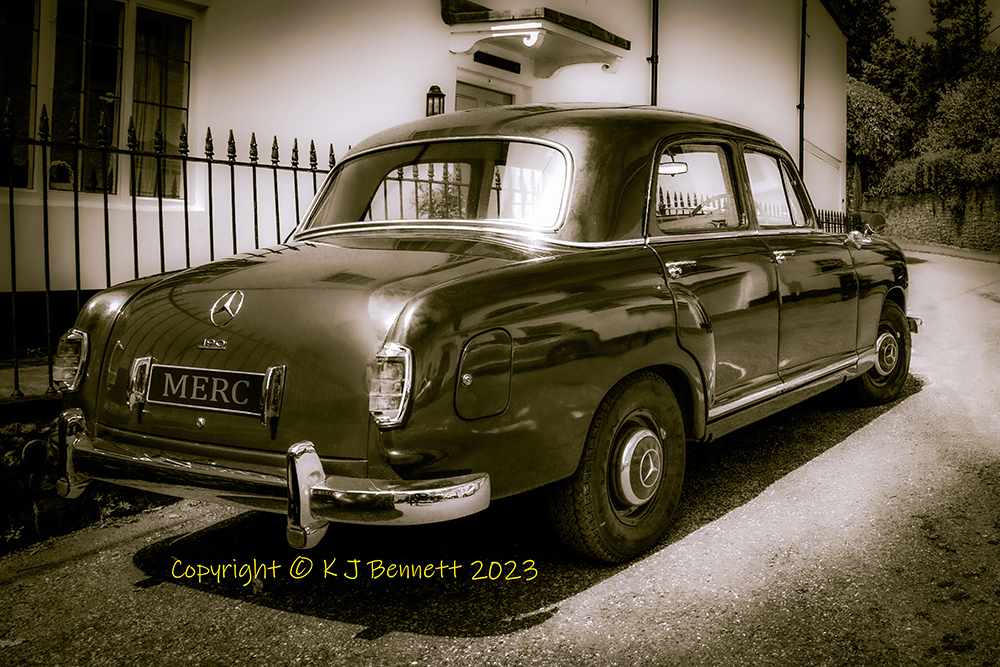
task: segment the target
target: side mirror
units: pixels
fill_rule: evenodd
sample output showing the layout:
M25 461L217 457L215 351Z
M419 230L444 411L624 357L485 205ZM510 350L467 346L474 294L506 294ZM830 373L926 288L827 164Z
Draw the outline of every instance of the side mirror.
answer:
M865 214L862 214L866 227L866 233L882 234L885 230L887 225L885 217L879 213L872 213L867 215L867 220L864 220Z

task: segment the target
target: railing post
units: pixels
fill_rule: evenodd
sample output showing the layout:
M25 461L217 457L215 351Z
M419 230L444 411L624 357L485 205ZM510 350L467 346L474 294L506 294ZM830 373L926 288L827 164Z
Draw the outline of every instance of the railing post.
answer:
M315 196L317 189L317 177L318 159L314 141L310 139L310 169L312 173L313 195Z
M71 122L73 130L72 140L73 146L73 172L72 176L73 184L74 218L74 250L75 272L75 286L76 306L78 313L82 306L81 287L82 287L81 270L79 198L79 179L78 179L82 138L79 116L75 108L72 113Z
M236 206L235 181L235 162L237 155L234 134L230 129L228 143L228 151L227 155L230 168L231 202L232 226L233 241L232 246L234 255L237 254L237 229Z
M274 195L274 208L276 235L276 244L280 244L282 240L280 228L280 216L278 172L279 154L277 139L276 134L273 139L271 154L272 169L273 173Z
M137 205L137 192L139 188L136 179L135 161L138 148L137 136L134 122L134 118L130 116L127 138L127 146L129 153L130 175L130 191L132 222L133 242L133 259L134 277L139 279L139 260Z
M214 201L212 181L214 158L214 145L210 127L207 129L204 152L207 162L207 176L208 218L210 249L210 260L214 261L215 257L214 222Z
M252 132L249 153L249 158L251 163L252 183L253 224L254 232L254 249L260 248L259 235L258 204L257 174L258 154L258 149L255 137L255 133Z
M298 178L298 170L299 156L297 138L293 139L293 147L291 153L291 162L293 177L293 188L295 211L296 227L301 221L300 206L299 201Z
M49 219L48 192L49 169L48 160L48 150L50 143L49 121L45 104L43 104L39 130L39 134L42 150L42 191L43 213L43 245L46 325L46 345L48 373L48 386L46 390L46 395L58 393L54 386L53 369L51 313L51 281L50 258Z
M163 156L165 153L165 142L162 130L162 115L157 121L157 125L154 131L154 151L156 154L156 168L158 211L158 221L160 256L160 269L161 273L166 271L165 254L164 215L163 203L165 184L165 179L163 165Z
M103 110L99 116L98 139L98 144L101 150L102 160L102 178L104 225L106 261L106 286L111 287L111 261L110 238L109 193L108 163L109 159L108 151L109 139L105 119L105 114Z
M17 278L15 214L14 197L14 172L13 168L9 171L8 188L11 288L11 331L13 362L13 388L11 396L17 398L24 396L20 389L19 366L19 354L17 344ZM2 125L2 135L10 141L10 164L13 165L15 156L13 135L11 124L11 101L8 97L5 107Z
M187 160L189 151L188 140L186 125L182 123L180 130L179 141L179 152L181 156L182 176L183 204L185 243L185 266L191 268L191 258L190 229L188 193L187 166Z

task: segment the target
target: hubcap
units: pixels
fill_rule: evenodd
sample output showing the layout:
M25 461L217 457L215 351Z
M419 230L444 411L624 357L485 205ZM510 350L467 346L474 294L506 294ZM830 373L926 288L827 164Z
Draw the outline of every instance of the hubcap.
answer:
M635 508L644 505L655 495L662 475L662 446L656 434L648 428L638 428L628 436L618 458L618 468L617 485L622 499L629 508Z
M884 332L879 337L876 346L876 369L880 376L887 376L894 370L899 360L899 346L896 337L890 332Z

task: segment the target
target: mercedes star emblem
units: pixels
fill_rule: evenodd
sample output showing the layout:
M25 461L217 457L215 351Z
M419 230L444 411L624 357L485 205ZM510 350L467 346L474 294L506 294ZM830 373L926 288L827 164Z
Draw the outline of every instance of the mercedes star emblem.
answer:
M235 290L226 293L213 304L210 315L210 319L215 326L220 327L224 326L230 322L239 313L244 301L244 294L239 290Z

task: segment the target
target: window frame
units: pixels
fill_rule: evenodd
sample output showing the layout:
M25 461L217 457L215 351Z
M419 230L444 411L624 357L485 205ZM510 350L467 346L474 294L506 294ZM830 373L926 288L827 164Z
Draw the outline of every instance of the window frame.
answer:
M200 25L203 8L181 0L114 0L124 6L121 75L121 93L119 103L119 121L110 140L110 145L122 149L127 148L128 132L128 121L134 106L137 19L138 7L182 18L191 21L187 103L188 129L193 125L195 92L196 64L198 60ZM35 67L35 96L33 113L30 124L31 137L38 137L40 116L43 105L51 119L56 61L56 35L55 20L58 14L58 0L38 0L39 21ZM111 159L114 170L112 185L108 193L109 199L119 201L131 200L130 175L126 155L114 155ZM28 186L15 188L23 193L41 197L42 190L41 179L50 177L42 172L42 161L38 147L34 146L31 153ZM81 188L78 193L82 204L103 196L103 192L91 192ZM49 188L49 197L72 196L72 191ZM157 199L155 195L136 195L139 200Z
M730 235L747 233L753 229L753 222L748 218L744 190L745 169L741 172L737 164L742 158L742 153L734 141L724 136L700 134L670 136L662 140L655 151L652 163L643 228L644 238L648 240L659 240L690 237L701 237L720 234ZM718 147L721 151L725 159L724 169L728 169L728 174L724 174L733 191L732 195L736 218L740 223L734 227L708 227L703 230L683 230L676 233L666 233L654 228L658 197L658 171L661 159L672 147L691 144Z
M797 169L793 165L789 156L779 149L771 146L749 142L745 142L740 145L738 166L745 189L748 209L753 211L753 228L762 232L796 230L814 230L818 229L814 207ZM752 186L746 164L746 153L756 153L772 158L777 164L784 194L789 207L791 224L785 225L760 225L754 203ZM803 226L795 225L791 212L791 204L789 200L789 183L795 198L802 210L804 221Z

